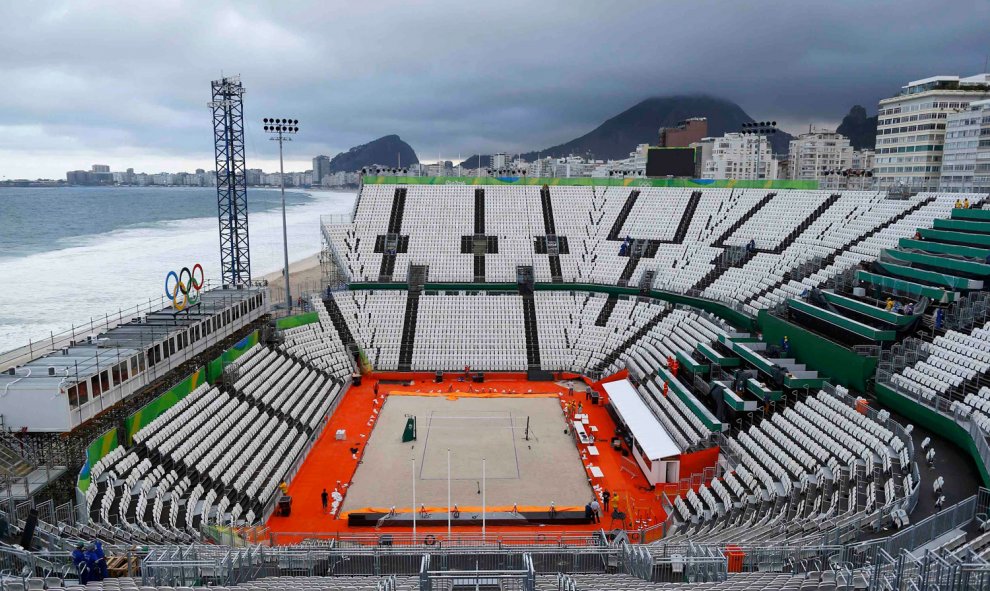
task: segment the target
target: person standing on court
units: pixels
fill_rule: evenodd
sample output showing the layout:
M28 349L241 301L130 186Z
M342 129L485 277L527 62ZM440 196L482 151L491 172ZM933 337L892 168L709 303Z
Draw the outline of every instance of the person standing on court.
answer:
M602 495L602 501L603 507L605 512L608 512L609 508L609 503L611 496L609 491L605 490Z
M321 494L321 499L323 512L326 512L328 507L328 498L329 496L325 488L324 488Z
M600 520L601 506L596 497L590 504L591 509L593 514L593 519L597 524Z

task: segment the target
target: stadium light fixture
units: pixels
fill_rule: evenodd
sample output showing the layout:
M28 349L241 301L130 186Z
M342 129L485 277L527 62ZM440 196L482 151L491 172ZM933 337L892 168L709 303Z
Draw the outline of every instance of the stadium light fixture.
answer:
M282 216L284 261L284 276L287 312L292 313L292 301L289 277L289 264L287 242L287 230L285 200L283 142L292 140L290 136L299 132L298 119L280 118L263 118L263 130L271 135L270 140L279 142L280 172L280 181Z
M753 121L755 122L742 123L740 133L744 135L753 135L757 136L757 157L755 174L756 180L760 180L761 174L761 150L764 137L768 137L776 134L778 130L776 121Z

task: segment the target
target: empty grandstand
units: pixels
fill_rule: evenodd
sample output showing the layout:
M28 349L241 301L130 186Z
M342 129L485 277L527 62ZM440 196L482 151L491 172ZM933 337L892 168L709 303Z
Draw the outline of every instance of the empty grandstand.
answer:
M22 363L2 377L1 407L55 397L59 411L47 415L27 407L3 411L5 424L29 434L5 433L0 455L12 470L31 470L30 431L79 432L109 409L114 419L89 435L81 463L72 511L40 510L31 552L0 549L22 584L72 584L68 553L78 541L100 539L118 560L117 577L102 588L185 587L345 589L793 589L923 589L936 578L949 588L989 587L990 473L990 300L983 283L990 274L990 218L981 195L970 195L971 210L954 207L959 195L787 189L763 184L670 187L660 181L365 178L351 220L322 226L326 260L346 281L306 295L302 314L271 319L263 287L204 292L205 307L188 314L165 309ZM30 493L2 511L16 534L32 528ZM85 354L94 359L78 377L62 361Z

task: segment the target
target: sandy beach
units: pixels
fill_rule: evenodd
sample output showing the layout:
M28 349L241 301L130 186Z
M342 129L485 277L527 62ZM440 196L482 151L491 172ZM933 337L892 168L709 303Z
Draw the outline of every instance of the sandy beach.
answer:
M290 288L294 301L300 296L321 290L321 276L320 255L316 254L290 263L289 271ZM264 275L261 279L268 281L271 292L271 300L273 304L281 302L284 298L284 286L283 273L281 270Z

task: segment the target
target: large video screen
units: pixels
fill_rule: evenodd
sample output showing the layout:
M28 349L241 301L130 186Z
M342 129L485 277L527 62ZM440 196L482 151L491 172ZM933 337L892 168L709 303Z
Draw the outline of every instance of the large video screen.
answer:
M695 148L679 147L677 148L650 148L647 153L646 176L651 177L687 177L692 178L696 176L695 163Z

